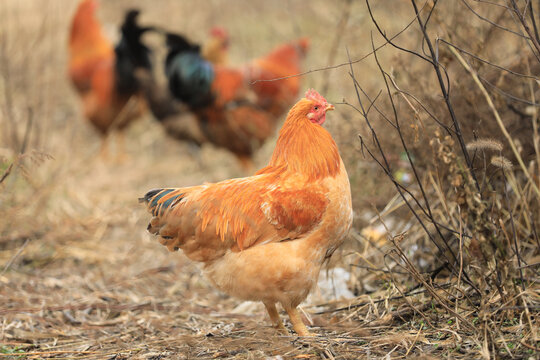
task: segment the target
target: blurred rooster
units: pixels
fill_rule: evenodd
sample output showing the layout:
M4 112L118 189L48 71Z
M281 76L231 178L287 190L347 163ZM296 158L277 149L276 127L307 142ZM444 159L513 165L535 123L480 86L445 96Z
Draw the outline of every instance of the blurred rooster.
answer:
M280 45L268 54L249 63L243 69L247 82L254 83L252 87L258 100L258 104L264 109L269 111L276 116L280 116L287 111L297 98L300 87L300 80L298 76L292 76L301 73L301 63L309 48L309 41L306 37L295 41ZM215 65L228 65L229 36L226 30L220 27L213 27L210 32L210 38L204 45L202 51L203 58ZM266 81L280 78L286 78L275 81Z
M142 29L135 25L139 11L131 11L127 13L122 29L122 37L118 45L114 50L111 42L102 34L101 26L95 15L98 4L96 0L82 0L79 5L72 21L69 43L69 75L82 101L84 115L104 137L113 129L122 130L134 119L140 116L145 108L143 99L140 94L140 90L133 72L136 67L151 68L148 48L138 46L140 35L149 28ZM105 150L106 140L104 139L102 150Z
M189 142L199 146L209 141L194 114L190 111L188 106L173 96L168 86L164 86L156 80L152 72L139 68L135 72L139 82L144 90L146 99L150 109L155 118L162 124L168 135L176 139ZM229 38L225 28L215 27L210 30L210 38L205 44L202 51L203 58L215 65L223 65L227 63L227 53ZM178 51L194 52L191 56L198 60L199 47L191 44L181 36L169 34L167 44ZM188 102L195 103L189 100L189 92L179 96L183 98L188 97ZM197 84L183 84L188 90ZM178 53L174 51L169 57L169 67L171 59ZM208 83L213 75L209 74L209 78L202 83ZM205 87L201 93L208 93L209 88ZM182 68L182 62L179 67ZM190 75L181 75L185 77Z
M290 111L282 128L270 163L253 176L190 187L151 190L140 200L146 202L149 211L153 216L148 227L149 232L160 236L160 242L171 251L182 249L191 260L204 263L205 274L221 290L240 299L263 302L275 327L284 330L275 305L280 302L288 314L294 329L301 336L311 335L302 321L297 308L317 282L321 267L342 243L351 225L352 219L351 195L348 177L336 145L330 134L321 126L325 122L326 112L335 108L315 91L311 89Z
M133 65L139 64L139 66L134 66L131 70L134 77L154 118L165 128L166 133L177 140L186 141L195 145L199 146L208 141L201 128L194 114L190 112L189 107L173 96L168 86L159 81L154 75L152 67L141 65L141 63L132 58L131 61ZM157 32L164 32L160 27L145 28L141 28L134 22L131 32L136 34L151 29ZM133 48L147 48L142 42L141 36L133 39L135 43L130 46Z
M253 83L252 87L257 97L259 105L266 110L271 112L274 116L280 116L289 109L294 102L298 95L300 87L300 77L294 75L301 73L301 63L309 47L309 41L306 37L277 47L267 55L258 59L247 65L245 71L247 79L250 84ZM281 79L273 81L266 81L264 80Z
M195 114L202 133L208 141L218 146L226 148L236 155L246 169L251 167L253 153L273 134L279 116L284 112L283 105L291 103L290 96L297 96L299 79L293 78L287 81L265 82L258 83L253 89L250 84L256 77L256 73L267 78L296 74L298 72L300 59L307 46L307 40L300 41L301 45L287 45L243 68L234 68L212 64L201 55L199 46L191 43L183 36L169 33L166 38L169 50L166 61L166 72L171 93L189 107ZM287 56L291 59L281 59Z

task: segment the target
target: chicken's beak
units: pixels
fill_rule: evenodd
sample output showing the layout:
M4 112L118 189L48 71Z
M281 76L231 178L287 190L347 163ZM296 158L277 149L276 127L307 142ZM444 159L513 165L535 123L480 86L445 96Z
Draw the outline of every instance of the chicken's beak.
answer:
M331 104L327 104L325 110L326 111L334 110L336 108Z

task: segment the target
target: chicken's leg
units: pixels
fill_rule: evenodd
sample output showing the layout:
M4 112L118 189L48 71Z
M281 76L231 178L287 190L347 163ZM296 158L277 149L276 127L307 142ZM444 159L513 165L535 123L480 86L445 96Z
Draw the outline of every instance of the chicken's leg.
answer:
M288 332L287 330L283 324L279 316L275 303L270 303L264 302L264 303L273 325L278 331L286 333Z
M299 312L298 312L297 308L293 307L288 307L284 306L284 307L288 314L291 322L296 333L300 336L313 336L313 334L309 332L302 319Z

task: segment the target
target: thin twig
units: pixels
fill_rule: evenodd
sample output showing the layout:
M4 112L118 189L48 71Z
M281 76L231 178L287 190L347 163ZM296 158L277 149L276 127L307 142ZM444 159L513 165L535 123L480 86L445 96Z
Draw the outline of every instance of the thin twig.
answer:
M449 114L452 120L460 147L466 163L478 191L480 191L479 183L478 183L470 157L468 153L462 133L460 124L454 111L450 98L450 90L449 86L446 86L443 80L441 70L441 66L436 57L436 53L427 31L425 24L422 22L418 8L415 0L411 0L421 30L426 43L428 46L431 56L432 61L429 61L432 65L436 73L442 94ZM435 0L433 7L438 3Z
M344 6L343 13L339 22L338 22L330 50L328 51L327 66L329 66L334 63L341 40L345 31L346 30L350 15L353 1L351 0L345 0L345 4ZM330 76L330 72L326 72L324 77L323 82L321 89L323 94L327 93L329 84Z
M446 40L442 38L437 38L435 42L441 42L450 46L456 49L462 53L466 54L481 62L498 69L519 77L528 78L540 81L540 80L537 76L524 74L513 71L507 68L489 61L482 58Z
M488 23L493 26L498 28L502 30L513 34L519 37L529 40L529 38L523 35L522 34L512 30L501 25L496 23L481 15L477 12L468 4L466 0L462 0L462 1L469 10L476 16L480 19Z
M534 35L524 15L520 12L515 0L509 0L512 7L522 26L525 31L529 36L527 39L531 42L536 50L537 57L538 56L540 56L540 43Z
M23 244L18 250L11 258L6 264L1 274L0 275L3 275L24 250L30 241L30 238L27 238Z
M11 163L5 171L1 178L0 179L0 185L7 177L11 173L14 163Z

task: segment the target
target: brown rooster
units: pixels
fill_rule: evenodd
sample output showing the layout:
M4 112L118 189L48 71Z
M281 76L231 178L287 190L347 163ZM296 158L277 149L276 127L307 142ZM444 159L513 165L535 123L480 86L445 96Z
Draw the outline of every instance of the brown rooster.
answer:
M290 111L280 133L270 163L251 177L232 179L217 183L190 187L151 190L140 200L145 202L152 216L148 229L153 234L160 236L160 242L171 251L182 249L191 260L204 263L204 272L217 288L240 299L263 302L275 327L284 330L275 303L280 303L287 312L294 329L301 336L311 335L301 319L297 307L307 296L316 283L322 266L342 243L352 223L351 191L348 177L336 144L329 133L322 127L328 111L334 107L314 90L310 90Z
M298 40L278 46L266 56L257 59L248 64L245 69L246 77L249 83L253 83L252 88L256 94L258 103L261 107L270 112L275 116L280 116L289 109L294 102L298 95L300 87L300 77L294 75L301 73L301 63L309 47L309 41L306 37ZM285 78L275 81L263 81L282 78Z
M73 18L69 41L69 75L82 101L84 115L105 138L112 129L122 130L133 120L140 116L145 108L144 101L133 73L134 69L138 67L150 68L149 50L145 48L137 48L132 45L139 43L138 39L147 28L140 32L133 32L132 28L136 25L137 11L128 12L122 30L122 37L120 42L114 49L111 43L104 35L95 13L98 5L97 0L82 0L79 5ZM106 137L102 144L102 152L106 151Z

